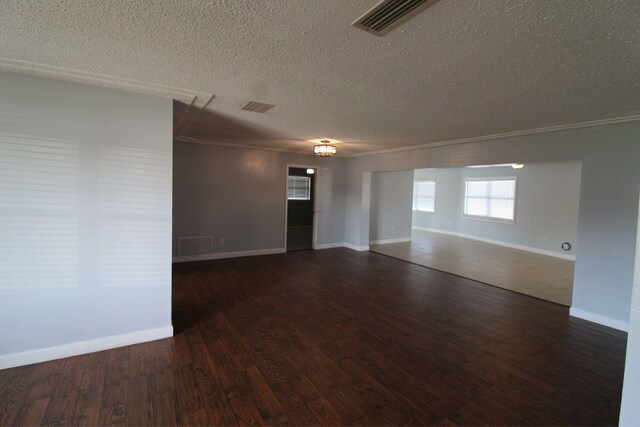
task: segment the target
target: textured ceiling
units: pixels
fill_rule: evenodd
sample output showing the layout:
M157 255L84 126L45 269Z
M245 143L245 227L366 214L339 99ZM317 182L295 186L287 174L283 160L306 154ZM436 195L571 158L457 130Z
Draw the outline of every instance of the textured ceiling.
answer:
M346 155L636 115L640 114L640 2L634 0L532 1L442 0L380 39L350 26L353 21L376 4L378 0L330 0L160 1L0 0L0 70L39 75L174 97L176 136L187 140L308 152L315 138L331 138L341 141L340 154ZM264 115L240 110L249 99L277 105Z

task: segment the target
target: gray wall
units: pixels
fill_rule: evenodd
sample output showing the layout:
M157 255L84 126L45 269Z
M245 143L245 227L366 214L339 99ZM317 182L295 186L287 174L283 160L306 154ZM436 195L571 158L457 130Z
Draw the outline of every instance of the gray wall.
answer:
M370 225L369 240L374 244L381 241L411 238L411 227L413 180L413 171L402 171L398 172L386 172L374 173L371 178Z
M114 337L158 337L154 331L171 332L171 200L172 100L50 80L0 73L0 263L0 366L32 362L57 354L55 348L105 338L115 346L124 344ZM97 349L85 344L84 352Z
M180 237L213 236L214 253L220 253L280 249L284 248L284 230L287 175L287 164L318 167L316 182L317 188L317 245L343 243L344 223L344 173L345 159L335 158L325 158L268 151L231 148L178 142L174 143L173 256L178 256L177 244ZM224 245L220 245L220 239L224 239Z
M415 171L415 179L430 179L436 181L436 213L414 212L413 227L430 228L514 244L565 255L574 255L576 243L579 203L581 167L580 162L559 162L561 163L527 164L523 169L515 170L510 167L442 169L423 169ZM479 177L517 177L515 224L510 224L463 217L464 198L464 179ZM573 248L567 252L561 249L562 242L570 242Z
M629 319L638 207L638 190L640 186L640 169L637 164L640 154L640 122L619 124L505 138L495 140L349 158L345 225L345 241L354 246L362 246L368 242L368 209L361 202L366 192L366 173L381 171L460 167L476 164L535 163L582 161L581 183L574 283L573 308L585 313L594 314L622 325L627 323Z

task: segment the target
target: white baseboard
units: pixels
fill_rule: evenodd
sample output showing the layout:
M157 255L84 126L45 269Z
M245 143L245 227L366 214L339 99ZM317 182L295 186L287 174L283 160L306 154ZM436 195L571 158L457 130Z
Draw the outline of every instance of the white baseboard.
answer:
M372 245L390 244L395 243L400 243L411 242L411 237L403 237L405 238L401 238L387 239L370 241L369 244Z
M413 230L425 231L465 238L498 245L502 246L526 251L543 255L550 256L562 259L575 261L575 256L573 255L563 254L551 251L545 250L523 245L514 244L506 242L485 238L467 234L437 229L418 227L412 227Z
M629 323L591 312L577 308L571 306L570 311L570 315L574 317L589 321L595 323L609 327L626 332L628 332L629 328Z
M274 249L250 250L246 251L228 252L188 256L173 257L173 263L212 260L242 257L284 253L286 252L284 248L272 248Z
M344 247L352 250L359 251L368 251L369 249L369 245L363 246L359 246L353 245L345 242L341 245Z
M357 246L344 242L342 243L338 243L324 244L316 245L314 249L318 250L336 248L346 248L357 251L367 251L369 250L369 246Z
M272 249L256 250L208 254L177 257L173 257L172 261L175 263L212 260L242 257L284 253L287 251L283 248L276 248ZM369 246L357 246L342 242L340 243L316 244L314 248L315 250L319 250L343 247L358 251L365 251L369 250Z
M344 243L330 243L326 244L316 244L314 248L314 249L318 250L335 248L344 247Z
M111 336L90 340L77 342L51 347L4 355L0 356L0 369L4 369L37 363L94 352L135 344L166 338L173 336L173 326L167 326L165 327L134 332L120 335Z
M460 233L448 231L447 230L435 229L431 228L421 227L412 226L412 230L425 231L430 232L455 236L460 237Z

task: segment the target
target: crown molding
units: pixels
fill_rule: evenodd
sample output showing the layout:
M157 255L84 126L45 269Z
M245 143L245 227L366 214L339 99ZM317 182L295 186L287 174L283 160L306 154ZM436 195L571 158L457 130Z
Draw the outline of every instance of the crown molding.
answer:
M197 98L208 98L212 94L186 89L173 87L165 85L124 78L102 74L26 61L0 57L0 71L22 74L37 77L42 77L66 81L74 83L81 83L96 86L118 89L126 91L171 98L187 103L191 103Z
M640 115L633 115L614 118L589 121L584 122L518 131L474 137L452 140L441 141L430 143L379 150L356 154L345 154L334 156L344 158L361 157L379 154L383 154L400 152L454 145L481 142L506 138L555 132L624 123L640 121ZM201 140L182 136L175 136L174 140L191 143L237 148L267 151L284 152L295 154L308 154L305 152L288 149L255 146L253 145L230 142Z
M358 154L346 155L343 157L360 157L379 154L391 153L454 145L479 142L501 139L505 138L546 133L600 126L638 121L640 121L640 115L633 115L614 118L589 121L570 124L539 128L521 131L517 131L474 137L452 140L448 140L416 145L379 150Z
M184 113L179 122L174 128L174 133L177 135L182 136L195 122L199 116L209 105L214 99L215 95L212 94L208 100L201 106L196 106L198 110L185 126L181 128L180 126L183 121L188 115L191 110L194 106L195 102L198 98L196 97L192 102Z
M496 134L452 140L440 141L431 143L372 151L358 154L344 154L335 156L344 158L361 157L372 155L392 153L438 147L487 141L513 137L540 134L593 127L640 121L640 115L633 115L614 118L589 121L571 124L562 125ZM217 141L205 141L187 137L180 136L173 139L185 142L227 147L282 152L286 152L296 154L307 154L306 152L296 151L288 149L284 149L267 147L260 147L247 144L236 143Z
M307 152L302 150L298 151L288 149L272 147L258 146L233 142L217 141L204 140L183 136L174 136L173 139L175 141L198 144L232 148L276 152L280 152L301 155L305 155L314 156L311 151Z

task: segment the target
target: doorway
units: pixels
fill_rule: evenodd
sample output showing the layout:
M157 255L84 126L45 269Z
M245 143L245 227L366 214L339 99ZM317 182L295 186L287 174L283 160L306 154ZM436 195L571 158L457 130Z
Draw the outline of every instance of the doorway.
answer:
M315 192L316 169L311 167L297 167L289 166L287 180L287 205L286 238L286 251L313 249Z

